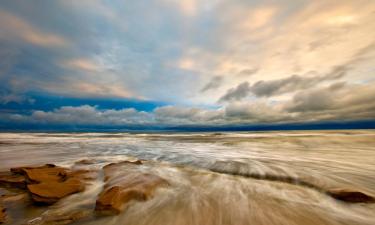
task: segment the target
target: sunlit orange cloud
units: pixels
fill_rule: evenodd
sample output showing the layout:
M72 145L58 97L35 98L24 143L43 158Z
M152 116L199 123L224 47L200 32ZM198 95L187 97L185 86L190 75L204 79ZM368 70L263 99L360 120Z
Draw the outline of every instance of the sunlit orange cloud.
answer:
M240 30L241 29L251 30L260 28L270 23L274 15L277 11L277 8L273 6L267 6L269 7L264 6L266 7L260 7L249 11L243 20L243 21L238 24Z
M7 39L14 39L12 38L20 39L29 43L40 46L47 47L60 46L60 47L68 45L68 41L62 37L56 34L44 32L36 28L32 25L23 19L5 11L0 10L0 37Z
M184 14L188 16L192 16L196 14L198 9L198 4L200 4L204 3L196 0L162 0L167 4L173 4L177 6L183 14Z
M45 84L42 88L47 91L52 91L55 93L64 93L64 94L68 93L73 96L106 97L112 96L110 97L127 98L132 98L136 96L122 86L114 83L109 84L105 83L96 83L88 81L82 81L70 82L70 79L67 79L67 83L63 85L51 84ZM142 99L141 97L138 99Z
M76 59L75 59L64 61L61 63L64 67L68 67L68 68L81 70L90 71L97 71L100 69L98 65L94 62L91 60L83 58L78 58Z

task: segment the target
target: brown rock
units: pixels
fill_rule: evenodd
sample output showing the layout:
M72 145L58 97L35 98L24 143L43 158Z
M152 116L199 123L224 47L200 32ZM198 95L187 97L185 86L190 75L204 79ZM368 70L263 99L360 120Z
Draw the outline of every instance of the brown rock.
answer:
M88 180L86 181L94 180L98 178L98 172L100 171L90 170L75 170L67 173L67 177L72 177L77 178L81 180Z
M111 163L103 167L104 175L104 180L106 181L111 177L113 177L116 172L118 172L119 168L121 171L121 167L124 166L133 166L140 165L143 163L139 160L135 160L137 161L124 161L117 163Z
M135 176L125 176L119 184L106 188L100 193L98 198L96 202L96 210L101 212L105 214L117 214L121 212L131 200L144 201L151 198L156 188L167 183L166 181L158 176L150 174L138 174Z
M0 172L0 185L8 186L12 187L21 188L25 188L26 186L26 180L24 176L16 174L12 174L11 172L5 171L4 172Z
M74 223L78 221L81 221L85 219L90 218L91 215L92 217L92 210L86 209L83 209L79 210L72 210L74 211L59 213L61 212L55 212L51 213L46 216L39 217L34 219L34 220L29 221L28 225L29 224L38 225L56 225L56 224L60 225L64 225Z
M140 171L138 166L143 163L140 161L131 162L127 161L117 163L112 163L103 167L106 183L102 192L100 193L96 202L96 210L101 213L106 214L117 214L124 210L128 205L129 202L133 200L138 201L145 201L152 197L156 189L161 186L168 185L168 182L162 178L156 175Z
M29 183L51 182L58 181L56 182L62 181L66 178L68 170L68 169L60 167L50 164L46 164L45 166L37 167L30 167L10 168L13 173L24 175Z
M0 204L0 224L7 222L6 221L6 209L2 206Z
M84 159L80 160L74 163L77 165L90 165L95 163L96 161L92 159Z
M126 161L128 160L120 162L114 163L110 163L104 166L103 168L104 172L106 170L115 169L113 168L118 168L124 165L142 165L142 161L138 160L134 161Z
M57 166L53 164L46 164L42 166L31 166L15 167L10 169L11 172L17 174L22 174L24 173L24 169L29 169L46 168L52 168Z
M375 198L372 196L371 196L359 191L347 189L333 189L328 191L327 190L327 194L336 199L339 200L352 203L371 203L375 202Z
M71 178L62 182L56 181L52 181L44 182L36 184L31 184L27 186L33 200L38 203L52 204L65 197L75 193L80 192L84 190L84 185L79 179Z
M84 182L82 181L87 175L91 171L72 171L66 168L56 166L52 164L47 164L43 166L33 167L22 167L12 168L11 171L16 175L23 175L28 183L27 188L30 193L33 200L38 203L52 204L63 198L67 196L84 190Z

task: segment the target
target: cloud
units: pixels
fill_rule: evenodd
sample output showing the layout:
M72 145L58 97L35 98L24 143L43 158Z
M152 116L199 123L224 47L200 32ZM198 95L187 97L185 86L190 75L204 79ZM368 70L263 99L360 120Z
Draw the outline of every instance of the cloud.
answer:
M240 100L246 97L250 91L250 87L248 82L243 82L236 87L228 90L226 94L219 99L219 102L222 102L234 100Z
M224 79L220 76L216 76L212 78L201 90L201 92L205 92L211 89L217 89L222 84L223 80Z
M349 120L371 119L375 118L375 103L369 99L375 99L375 83L363 84L362 85L354 84L350 85L340 82L324 88L316 88L296 93L293 99L283 104L284 110L290 113L297 113L300 119L313 120Z
M228 1L166 0L112 1L88 0L60 0L56 1L2 1L0 9L0 89L9 90L1 102L22 101L20 97L32 93L70 97L100 98L104 99L119 98L146 99L172 106L168 108L162 108L139 120L149 123L167 123L169 119L175 123L232 123L268 121L331 119L348 118L368 118L372 110L360 101L367 101L370 108L372 100L356 92L371 93L365 86L374 81L373 75L375 23L374 0L323 1L246 1L238 0ZM114 123L115 120L104 119L102 110L96 108L90 113L98 116L93 118ZM49 109L40 110L45 117L54 115L63 118L58 108L54 111ZM74 122L79 117L71 117L68 121ZM345 115L345 104L351 105ZM337 82L346 82L341 88ZM319 101L314 96L324 100Z
M303 91L296 94L293 99L293 103L291 107L290 105L287 110L291 112L317 111L326 110L332 107L333 107L334 101L332 94L332 93L335 89L330 87L330 88L315 89L307 91Z
M91 72L99 71L100 67L97 63L92 60L87 59L83 58L79 58L77 59L73 59L61 62L62 66L63 66L70 69L74 69L86 71Z
M291 100L270 102L265 99L255 99L251 101L244 101L242 100L230 102L221 108L209 109L200 107L178 106L164 106L158 107L149 112L139 111L133 108L115 109L100 109L94 106L85 105L79 106L65 106L49 111L38 110L34 111L29 115L24 115L3 111L0 114L0 120L14 123L29 124L45 124L52 125L56 124L69 125L97 125L101 126L144 125L172 126L189 125L209 125L213 126L220 125L262 124L307 122L318 121L342 121L367 120L375 118L375 103L371 100L375 99L375 83L361 84L349 84L342 82L337 82L324 88L320 87L296 92Z
M46 47L54 47L58 46L63 47L67 45L68 41L64 38L56 34L49 32L45 32L38 29L23 19L3 10L0 10L0 27L1 31L0 34L0 38L5 39L11 40L18 39L28 42L35 45Z
M288 122L292 121L291 116L281 110L278 106L272 105L262 101L257 101L253 102L237 102L231 103L225 107L225 115L230 121L240 123L259 123L284 122Z
M268 97L292 92L317 86L325 82L332 81L343 78L349 71L353 70L358 63L362 62L366 55L374 50L374 44L371 44L357 51L348 61L341 65L335 66L325 75L318 76L315 71L310 71L302 76L300 75L292 75L288 77L280 79L264 81L262 80L257 82L250 86L248 82L244 82L240 84L235 88L229 89L226 94L219 99L219 102L223 102L233 100L240 100L248 96L249 92L253 94L257 97Z
M268 81L259 81L254 84L248 88L255 96L260 97L265 97L292 92L299 90L304 89L315 86L321 83L326 81L330 81L342 78L345 74L346 68L335 68L333 72L327 75L322 76L304 77L297 75L293 75L289 77L281 79Z
M237 74L240 76L250 76L256 74L259 70L259 68L249 68L251 69L246 69L242 70Z
M33 112L30 117L24 116L23 117L24 120L34 123L51 124L58 124L69 125L73 124L78 125L123 125L136 124L141 125L144 123L151 123L150 117L148 113L142 111L138 111L133 108L130 108L118 110L100 110L95 107L87 105L77 107L65 106L55 110L48 112L38 110Z
M193 107L166 106L155 108L154 112L156 120L160 123L167 124L181 125L192 124L202 124L200 125L209 124L219 124L224 122L223 117L223 109L211 110Z
M34 99L27 96L13 93L3 93L1 94L0 95L0 104L4 104L3 105L10 103L16 103L21 104L25 102L31 103L31 104L35 101Z

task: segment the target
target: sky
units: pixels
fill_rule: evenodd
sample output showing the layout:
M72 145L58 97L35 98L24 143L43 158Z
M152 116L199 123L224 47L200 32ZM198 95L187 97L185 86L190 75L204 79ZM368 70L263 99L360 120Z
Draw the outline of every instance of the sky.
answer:
M38 0L0 0L0 129L9 129L13 127L84 126L124 127L185 126L238 126L262 124L271 125L279 124L369 121L375 121L375 0L284 0L273 1L245 0L59 0L50 1Z

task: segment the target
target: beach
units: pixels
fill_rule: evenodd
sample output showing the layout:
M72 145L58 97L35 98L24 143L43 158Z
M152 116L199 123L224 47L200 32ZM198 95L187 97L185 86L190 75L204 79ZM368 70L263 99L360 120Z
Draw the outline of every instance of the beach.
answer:
M0 133L0 171L7 171L11 168L30 166L34 167L53 164L44 168L49 171L53 168L60 168L69 175L76 171L89 171L90 177L84 177L82 184L84 188L55 201L51 204L35 204L35 195L23 203L11 203L4 201L9 224L97 224L154 225L262 225L325 224L329 225L350 224L375 225L375 204L370 201L358 201L336 194L337 190L348 190L368 196L375 196L375 130L332 130L330 131L297 131L197 133ZM128 200L107 214L108 205L103 208L100 200L111 187L121 187L120 192L129 187L129 182L135 190L140 182L142 197L127 195ZM2 196L17 196L25 192L1 185L0 189ZM135 179L138 183L134 187Z

